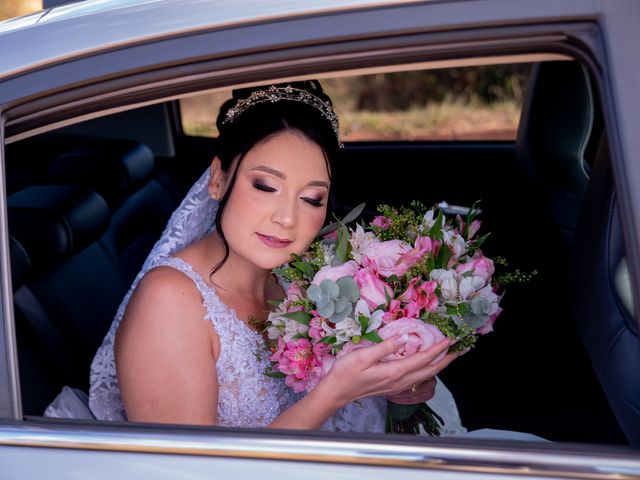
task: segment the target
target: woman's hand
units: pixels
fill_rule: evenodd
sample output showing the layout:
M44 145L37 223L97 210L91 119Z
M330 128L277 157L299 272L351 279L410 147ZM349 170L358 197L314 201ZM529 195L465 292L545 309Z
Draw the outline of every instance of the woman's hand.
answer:
M449 339L444 339L423 352L419 352L404 359L389 361L381 361L384 357L402 348L406 342L401 336L397 336L371 347L359 349L344 356L336 361L328 375L316 388L323 387L332 392L336 400L336 409L356 399L375 396L394 396L411 389L412 385L420 385L421 399L427 395L430 381L444 368L460 354L450 353L437 363L431 364L435 359L452 345L453 341ZM424 400L412 401L408 403L418 403Z
M412 405L425 402L434 397L437 380L433 377L421 383L412 385L409 389L388 395L387 399L394 403L404 405Z

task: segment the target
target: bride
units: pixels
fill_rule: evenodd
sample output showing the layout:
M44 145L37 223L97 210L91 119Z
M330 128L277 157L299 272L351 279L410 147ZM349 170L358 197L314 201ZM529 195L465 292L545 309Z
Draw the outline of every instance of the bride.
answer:
M435 375L459 355L451 352L434 366L433 360L451 345L447 338L426 351L401 360L383 363L379 360L403 346L405 339L397 337L341 357L313 391L302 398L287 388L282 380L265 375L270 358L260 327L269 312L269 300L280 300L284 297L283 285L270 271L306 250L324 224L331 199L332 164L339 149L338 121L330 100L315 81L239 90L221 107L217 122L220 135L212 165L190 190L147 259L120 308L91 366L90 413L96 419L164 423L358 431L384 431L386 396L396 402L412 404L431 399L445 408L445 433L463 432L452 397L442 384L436 385ZM46 415L61 417L79 415L63 393L47 410Z

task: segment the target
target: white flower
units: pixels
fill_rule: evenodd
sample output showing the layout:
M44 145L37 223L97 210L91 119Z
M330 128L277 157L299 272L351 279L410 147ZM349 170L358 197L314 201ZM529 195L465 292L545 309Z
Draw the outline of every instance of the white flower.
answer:
M373 232L365 232L361 225L358 224L355 231L351 235L349 240L352 247L352 258L361 265L363 252L368 248L370 244L378 240Z
M267 330L267 334L269 339L272 340L276 340L281 336L281 332L280 328L274 326L270 326Z
M360 322L352 318L348 317L343 320L335 324L336 343L341 344L350 341L353 336L359 336L361 333L361 327Z
M336 245L334 244L329 244L321 243L321 248L323 252L324 261L324 265L332 265L332 261L335 255L335 251Z
M365 333L368 333L377 329L381 325L384 314L383 310L377 310L371 314L368 305L366 301L361 299L355 304L354 315L358 320L361 314L369 319Z
M284 329L285 333L283 339L286 343L292 340L298 335L303 335L307 334L309 330L309 326L288 318Z
M484 287L486 283L482 277L476 276L466 276L468 277L463 277L459 285L460 298L464 301L468 300Z
M434 209L429 209L425 214L423 218L423 224L426 229L427 230L431 229L435 223L434 213L435 215Z
M462 255L467 252L468 246L462 236L456 233L451 230L445 230L443 233L444 242L451 250L454 258L458 258Z
M456 301L458 294L458 283L456 279L456 273L454 270L434 269L430 274L430 279L435 281L439 284L441 291L441 295L446 302Z

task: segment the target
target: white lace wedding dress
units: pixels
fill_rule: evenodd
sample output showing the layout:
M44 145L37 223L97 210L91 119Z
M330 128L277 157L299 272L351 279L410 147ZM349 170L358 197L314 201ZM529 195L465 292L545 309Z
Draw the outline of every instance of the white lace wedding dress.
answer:
M68 418L92 418L109 421L126 421L126 416L117 381L113 346L116 332L131 294L144 274L155 267L166 266L180 270L192 280L201 294L206 311L205 321L209 321L221 340L221 351L216 366L219 383L219 395L217 407L218 423L225 426L244 427L261 427L267 425L298 398L282 381L265 375L269 354L262 337L238 318L234 310L222 303L214 291L190 265L173 254L210 232L218 203L209 198L207 188L209 174L208 170L193 186L179 207L173 214L163 234L152 250L120 306L108 333L92 361L88 405L82 393L66 387L45 412L46 416ZM381 432L385 431L386 400L382 398L366 398L346 405L324 424L323 429L336 431ZM426 403L444 419L443 435L456 435L465 434L453 396L442 383L438 381L434 398Z

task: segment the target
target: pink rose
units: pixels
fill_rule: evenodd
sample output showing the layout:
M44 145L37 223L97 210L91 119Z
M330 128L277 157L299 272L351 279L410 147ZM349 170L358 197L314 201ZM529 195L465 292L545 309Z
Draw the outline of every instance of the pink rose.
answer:
M376 263L379 272L382 276L387 277L394 274L398 275L396 266L402 255L410 250L410 246L406 243L400 240L390 240L388 241L375 241L368 244L365 248L360 250L361 255L365 256Z
M358 268L357 262L351 260L335 267L327 266L322 267L316 274L313 279L312 284L319 285L323 280L327 279L335 281L342 277L349 276L353 277Z
M481 255L471 259L465 263L459 264L456 268L456 273L461 274L468 271L472 271L474 276L481 277L485 282L489 281L495 270L492 260Z
M369 266L358 270L355 274L354 278L359 288L360 292L361 298L365 300L370 309L373 310L382 304L387 304L387 297L393 298L393 289L376 274L375 263L372 264L367 262Z
M429 348L446 337L435 326L426 323L421 320L412 318L401 318L386 325L379 330L378 334L381 338L386 339L399 335L407 336L408 340L406 344L399 350L385 357L384 360L394 360L404 358ZM437 364L447 354L443 351L431 364Z
M388 217L382 216L376 216L371 223L372 225L377 227L381 229L382 230L387 230L391 225L391 221Z
M375 345L375 343L367 340L363 340L356 344L349 342L345 343L340 351L336 354L336 360L356 350L369 347Z

